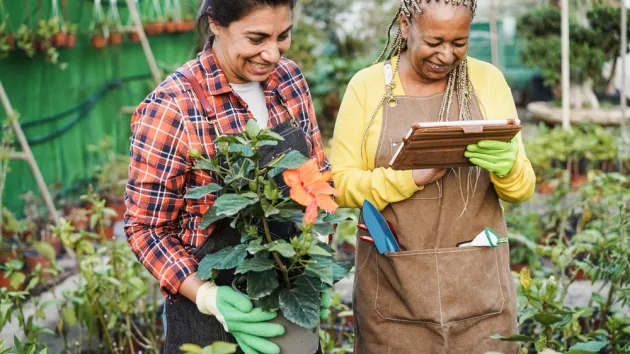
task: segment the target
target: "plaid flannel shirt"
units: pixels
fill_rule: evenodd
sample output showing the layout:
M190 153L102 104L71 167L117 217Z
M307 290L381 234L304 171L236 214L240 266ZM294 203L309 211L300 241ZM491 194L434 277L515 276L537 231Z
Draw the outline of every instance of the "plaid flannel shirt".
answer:
M216 197L211 195L199 200L183 199L188 190L213 182L213 178L209 173L192 169L193 163L187 153L192 148L199 149L204 156L211 157L215 154L216 129L225 134L236 134L244 131L248 120L254 118L246 104L230 87L208 42L204 50L184 65L196 77L213 109L206 117L199 101L183 76L178 73L172 74L153 91L137 108L131 120L130 157L129 176L125 196L127 211L125 217L125 230L129 244L139 260L159 281L162 293L172 302L177 300L179 287L185 278L196 271L198 263L192 254L213 231L214 225L204 230L198 227L204 213L213 204ZM277 65L273 73L262 85L269 112L269 126L273 126L290 119L289 109L307 136L312 158L316 158L322 171L330 168L325 156L308 86L302 73L294 62L283 58Z

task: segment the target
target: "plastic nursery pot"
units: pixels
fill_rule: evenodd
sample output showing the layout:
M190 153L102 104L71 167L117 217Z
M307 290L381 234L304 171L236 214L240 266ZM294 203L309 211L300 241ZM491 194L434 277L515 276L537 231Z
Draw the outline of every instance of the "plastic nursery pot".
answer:
M13 34L8 34L7 37L7 42L11 50L12 49L15 47L15 38Z
M11 286L10 278L6 277L5 276L5 272L2 270L0 270L0 288L7 288L8 291L22 291L25 287L24 283L19 286L15 288Z
M8 263L10 261L21 257L24 251L23 249L17 248L0 248L0 264Z
M38 264L40 264L42 269L51 268L51 264L49 260L45 257L34 250L24 250L24 257L26 265L25 269L27 273L31 273L35 269Z
M112 240L114 237L114 227L112 226L105 226L103 232L104 238L107 240ZM94 231L96 233L100 235L101 234L100 229L99 227L96 227Z
M117 214L117 216L112 220L115 221L121 221L124 219L124 215L126 211L126 207L124 199L124 197L116 197L114 198L108 198L107 201L107 207L108 207L114 210Z
M314 354L319 347L319 327L312 329L308 329L297 325L287 320L280 311L276 318L267 322L282 324L281 325L285 328L285 333L281 336L273 337L268 339L277 344L280 348L280 354L286 354L300 353L309 354ZM244 277L236 277L232 283L232 288L236 291L246 296L240 289L246 281ZM259 306L258 301L254 300L252 301L255 306Z
M157 22L159 23L154 23L155 34L159 34L163 33L165 29L165 25L166 24L162 23Z
M119 45L121 44L123 40L123 36L122 33L111 33L109 39L109 43L113 45Z
M101 35L93 35L91 41L94 48L101 49L107 46L107 38Z
M52 47L52 43L53 44L51 39L47 39L41 38L36 40L36 47L37 51L41 52L45 52L50 48Z

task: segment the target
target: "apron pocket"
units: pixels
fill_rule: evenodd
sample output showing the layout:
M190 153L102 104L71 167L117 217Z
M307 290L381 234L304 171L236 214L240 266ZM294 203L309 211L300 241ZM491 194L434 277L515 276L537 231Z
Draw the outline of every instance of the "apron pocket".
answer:
M468 247L466 248L450 248L399 252L376 255L377 275L375 309L381 317L392 320L430 323L441 325L484 316L496 315L502 312L504 301L498 267L497 249L488 247Z
M439 295L438 291L437 262L437 256L434 249L425 251L413 251L390 253L381 255L376 252L377 274L375 309L382 318L394 320L435 323L439 324L441 320Z
M467 247L465 248L449 248L437 250L439 289L442 308L443 324L466 320L478 317L501 314L504 303L504 298L500 279L497 248L487 247Z

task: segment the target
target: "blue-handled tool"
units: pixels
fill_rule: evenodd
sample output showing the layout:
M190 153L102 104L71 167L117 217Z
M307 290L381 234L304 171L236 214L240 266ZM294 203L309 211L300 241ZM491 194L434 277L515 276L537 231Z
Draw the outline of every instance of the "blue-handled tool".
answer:
M365 200L363 204L363 210L362 208L364 222L377 249L380 254L388 252L400 252L400 247L387 222L382 215L371 202Z

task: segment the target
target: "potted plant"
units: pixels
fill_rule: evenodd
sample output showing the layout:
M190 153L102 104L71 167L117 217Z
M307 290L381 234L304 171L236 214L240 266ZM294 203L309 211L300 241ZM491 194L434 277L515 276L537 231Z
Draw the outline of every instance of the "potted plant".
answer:
M19 259L14 259L0 264L0 289L5 288L10 291L20 291L24 289L26 277L25 273L21 270L24 268L24 264L23 260Z
M106 207L106 200L101 198L97 195L92 187L90 187L87 194L81 197L81 199L91 204L92 206L90 213L89 225L91 230L98 234L106 240L112 240L114 235L113 228L113 218L116 217L116 213L113 209Z
M71 48L75 47L76 43L76 41L77 25L75 24L66 23L66 27L67 37L65 45L66 48Z
M36 32L36 47L37 51L41 52L45 52L52 47L53 43L53 37L57 32L58 28L58 23L53 19L50 21L40 20Z
M304 348L287 347L285 343L297 336L304 336L303 344L309 344L316 337L320 311L320 293L347 275L351 266L349 262L337 262L332 259L334 252L327 244L319 240L317 236L334 234L333 225L346 220L322 211L335 212L337 206L330 197L338 192L328 184L331 177L330 173L321 174L315 160L309 160L296 151L281 155L265 165L260 165L265 145L277 144L283 137L268 130L260 130L255 120L250 120L244 133L234 136L222 136L217 139L219 148L216 157L209 159L196 150L190 150L190 156L196 160L195 169L212 172L223 185L211 184L191 190L184 197L193 199L204 198L210 193L218 193L219 196L205 214L199 227L205 228L221 219L231 219L230 225L242 234L241 243L234 247L228 247L202 258L196 275L202 279L212 279L216 271L233 268L237 276L233 286L259 304L264 310L281 312L276 320L285 326L287 333L273 340L287 353L304 352ZM295 233L288 239L272 240L269 225L273 222L287 223L295 226ZM281 177L291 189L289 197L282 194L277 184ZM227 161L230 167L223 166L219 161Z
M26 24L21 24L18 30L15 34L16 43L18 48L22 50L28 57L34 57L36 48L35 41L35 37L34 33L30 30Z
M110 34L109 39L109 43L113 45L120 45L123 40L123 28L120 17L118 9L118 1L110 1L109 10L107 14L107 19L109 26L109 30Z
M104 20L96 23L92 32L91 42L94 48L101 49L106 47L108 42L107 37L109 33L107 25Z
M54 16L49 21L49 28L52 35L52 44L56 47L60 48L66 46L67 38L68 37L67 30L65 24L61 22L60 17Z

